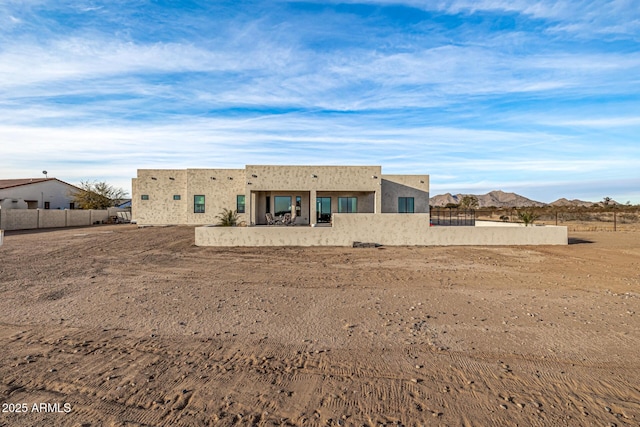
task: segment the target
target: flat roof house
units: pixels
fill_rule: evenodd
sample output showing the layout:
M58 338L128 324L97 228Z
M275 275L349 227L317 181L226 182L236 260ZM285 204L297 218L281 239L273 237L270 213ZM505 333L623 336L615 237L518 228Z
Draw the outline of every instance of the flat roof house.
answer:
M310 225L330 223L333 213L418 213L429 214L429 175L383 175L380 166L288 166L248 165L243 169L204 169L158 170L141 169L132 181L132 214L137 223L149 225L184 224L194 225L215 224L218 216L223 209L237 210L240 220L247 225L266 225L273 219L277 221L290 213L295 225Z
M430 227L429 196L429 175L383 175L380 166L288 166L248 165L243 169L179 169L174 170L140 169L132 182L132 217L139 225L202 225L195 228L195 243L199 246L350 246L357 242L387 245L516 245L567 244L567 227ZM236 210L245 227L215 227L222 209ZM294 227L271 226L287 224Z

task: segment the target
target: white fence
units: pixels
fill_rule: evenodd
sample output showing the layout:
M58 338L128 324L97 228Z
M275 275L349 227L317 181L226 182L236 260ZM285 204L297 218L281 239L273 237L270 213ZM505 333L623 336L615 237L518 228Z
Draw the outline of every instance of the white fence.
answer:
M0 209L0 229L7 230L22 230L27 229L50 228L93 225L93 224L105 222L111 217L117 216L117 213L125 210L117 208L110 208L106 210L66 210L24 209Z

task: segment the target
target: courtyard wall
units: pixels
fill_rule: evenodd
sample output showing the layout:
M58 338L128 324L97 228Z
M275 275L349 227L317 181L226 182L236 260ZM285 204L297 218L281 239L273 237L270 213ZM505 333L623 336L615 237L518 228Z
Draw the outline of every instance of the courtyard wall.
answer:
M352 246L354 242L373 243L390 246L405 246L514 245L568 245L567 228L551 226L537 227L429 227L429 214L334 214L332 226L307 227L262 226L248 227L199 227L195 229L195 243L199 246Z

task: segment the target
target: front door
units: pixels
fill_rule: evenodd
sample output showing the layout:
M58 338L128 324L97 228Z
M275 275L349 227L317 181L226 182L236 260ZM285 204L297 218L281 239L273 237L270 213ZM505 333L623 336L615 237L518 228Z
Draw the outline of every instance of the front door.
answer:
M319 197L316 199L317 205L316 209L317 215L317 223L331 223L331 197Z

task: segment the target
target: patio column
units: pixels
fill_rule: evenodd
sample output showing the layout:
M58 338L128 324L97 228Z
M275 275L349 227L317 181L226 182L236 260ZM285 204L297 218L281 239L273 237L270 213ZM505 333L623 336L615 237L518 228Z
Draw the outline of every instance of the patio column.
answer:
M257 213L254 207L255 206L256 206L255 200L256 196L255 192L251 191L250 190L249 195L249 196L246 201L247 206L245 206L245 210L249 212L249 225L256 225Z
M377 190L374 192L375 202L374 213L381 213L382 211L381 206L382 208L382 190L380 186L379 186Z
M317 222L317 195L316 190L310 190L309 193L309 204L310 202L309 213L310 216L309 221L311 225L318 223Z

